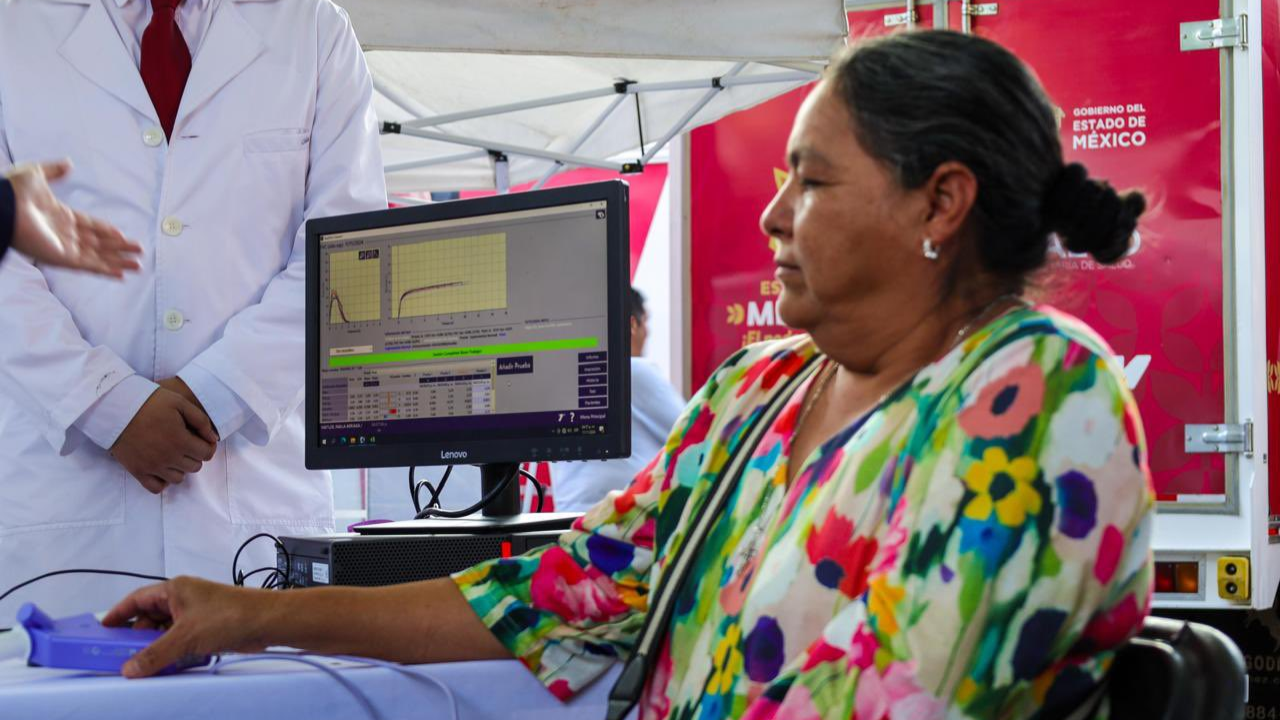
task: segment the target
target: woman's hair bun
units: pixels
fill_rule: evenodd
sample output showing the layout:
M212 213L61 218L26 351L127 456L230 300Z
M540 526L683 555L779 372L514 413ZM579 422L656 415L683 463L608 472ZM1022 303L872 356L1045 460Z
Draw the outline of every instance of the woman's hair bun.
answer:
M1146 208L1146 201L1140 193L1132 192L1121 195L1108 184L1089 178L1086 169L1078 163L1072 163L1062 168L1049 186L1043 200L1043 220L1047 231L1057 233L1068 251L1089 254L1102 263L1109 264L1118 261L1129 251L1131 238L1139 217Z

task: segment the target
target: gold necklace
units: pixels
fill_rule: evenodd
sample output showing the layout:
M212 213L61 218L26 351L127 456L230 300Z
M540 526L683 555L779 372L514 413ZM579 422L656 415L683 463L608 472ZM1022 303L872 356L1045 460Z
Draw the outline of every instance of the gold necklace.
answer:
M1009 293L996 298L986 305L963 326L957 333L956 338L948 348L948 352L964 340L970 331L974 329L978 321L982 319L993 309L1003 302L1013 301L1024 307L1028 306L1028 302L1018 294ZM994 321L1008 312L1011 308L992 319Z
M798 434L813 407L824 392L831 379L837 371L838 363L826 357L826 363L807 395L794 427L793 433Z

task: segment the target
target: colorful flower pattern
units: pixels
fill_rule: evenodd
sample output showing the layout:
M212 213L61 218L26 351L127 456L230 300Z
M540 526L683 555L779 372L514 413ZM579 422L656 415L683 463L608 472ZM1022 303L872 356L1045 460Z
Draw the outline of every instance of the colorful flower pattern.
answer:
M816 351L803 336L750 347L730 358L691 402L660 455L628 488L596 505L559 543L525 556L486 563L454 576L479 618L560 698L580 690L631 650L643 623L650 588L661 575L721 468L734 453L751 453L743 476L694 563L695 585L678 598L676 613L642 703L641 717L698 720L1029 718L1062 711L1089 694L1121 643L1136 631L1150 604L1152 496L1136 407L1105 345L1080 322L1044 307L1013 312L983 329L804 459L789 456L796 418L807 387L798 390L755 448L740 447L743 429ZM791 463L799 463L791 486L785 481Z
M1011 461L1001 447L988 447L984 452L981 460L971 465L965 476L965 483L974 496L965 509L964 517L979 521L987 521L994 512L1002 526L1017 529L1026 523L1028 517L1039 513L1042 505L1041 493L1032 484L1038 476L1038 468L1032 459L1024 457Z

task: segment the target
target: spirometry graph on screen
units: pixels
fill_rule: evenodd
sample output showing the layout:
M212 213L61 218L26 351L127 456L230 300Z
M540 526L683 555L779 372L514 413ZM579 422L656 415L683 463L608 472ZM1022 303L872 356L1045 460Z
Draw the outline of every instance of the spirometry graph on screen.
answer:
M329 289L328 310L329 324L339 324L352 322L375 321L381 319L381 266L377 251L355 251L337 252L329 255Z
M430 241L398 246L392 248L392 273L391 318L400 318L507 309L507 258L505 233L490 234Z

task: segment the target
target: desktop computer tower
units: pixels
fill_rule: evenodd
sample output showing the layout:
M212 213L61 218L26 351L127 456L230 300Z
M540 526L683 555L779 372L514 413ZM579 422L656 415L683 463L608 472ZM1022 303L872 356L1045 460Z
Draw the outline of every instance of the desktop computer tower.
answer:
M277 548L277 569L286 574L291 587L342 586L384 586L442 577L494 558L515 556L556 541L562 529L504 534L453 534L361 535L348 533L306 537L281 536L283 551Z

